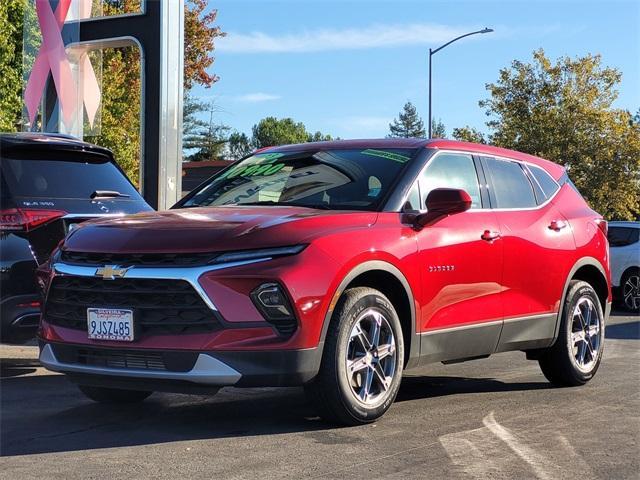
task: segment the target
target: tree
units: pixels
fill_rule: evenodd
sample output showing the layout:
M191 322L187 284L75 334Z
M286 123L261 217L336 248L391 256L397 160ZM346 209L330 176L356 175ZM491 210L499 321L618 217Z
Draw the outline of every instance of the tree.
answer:
M218 76L207 71L214 61L213 55L215 39L227 35L215 23L218 14L217 9L203 15L204 10L207 6L207 0L186 0L184 19L184 34L185 38L184 51L184 88L189 91L195 83L209 87L219 80Z
M241 158L250 153L253 149L251 142L249 138L246 134L238 132L234 132L229 136L227 148L228 152L228 156L230 160L237 160Z
M323 134L319 131L317 131L313 134L309 133L308 136L308 142L312 142L329 141L333 140L332 136L329 134Z
M299 122L296 123L293 119L289 118L278 119L274 117L266 117L257 124L253 126L252 133L252 142L255 148L261 148L271 146L307 142L309 139L309 135L303 123Z
M199 114L209 111L209 105L205 102L199 100L190 94L188 90L185 89L183 99L183 139L189 137L197 134L202 129L207 127L208 123L201 118L200 118ZM185 147L184 139L183 141L183 147Z
M446 128L443 122L439 119L438 121L434 120L432 120L432 138L446 138Z
M20 129L21 124L23 77L23 61L29 66L33 61L39 45L39 29L36 14L33 5L22 0L1 0L0 5L0 65L0 131L11 132ZM23 38L27 43L23 53ZM22 32L26 25L27 33Z
M228 136L229 126L214 123L214 116L218 109L214 102L201 102L186 94L185 99L183 113L184 113L183 126L183 150L197 150L185 158L185 160L193 161L212 160L219 159L222 155L225 145L228 141ZM209 112L209 121L207 122L198 117L197 114L203 112Z
M0 77L0 131L14 131L16 127L16 122L20 115L21 99L21 86L22 58L21 54L22 38L22 9L21 0L6 0L0 3L0 29L3 33L0 37L0 71L4 73ZM21 51L16 51L19 44Z
M483 144L487 143L483 133L474 128L467 126L460 128L454 128L453 133L454 139L461 141Z
M407 138L416 137L418 138L425 137L425 131L423 122L418 115L415 106L409 101L404 105L402 113L400 111L398 118L393 120L393 121L389 126L390 132L389 137L398 137Z
M589 55L579 58L560 57L554 64L547 58L543 50L533 52L533 60L530 64L515 60L508 68L501 68L497 82L486 85L491 97L480 102L490 119L487 124L492 131L490 143L540 156L564 165L575 184L594 209L610 219L633 219L640 211L640 124L633 122L631 113L612 107L618 95L617 87L622 75L617 69L602 67L600 55Z

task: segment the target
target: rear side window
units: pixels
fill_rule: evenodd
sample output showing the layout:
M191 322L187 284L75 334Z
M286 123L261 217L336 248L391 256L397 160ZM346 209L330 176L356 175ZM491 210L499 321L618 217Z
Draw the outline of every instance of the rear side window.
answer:
M86 161L51 160L46 158L22 159L3 158L1 167L3 179L13 197L40 198L72 198L89 199L92 193L98 190L116 191L135 199L139 199L139 194L117 167L105 158L100 156Z
M547 172L543 169L539 167L533 166L529 166L529 169L542 190L546 199L551 198L559 188L559 186Z
M437 188L452 188L465 190L471 196L472 202L471 208L481 208L481 199L477 174L472 157L470 155L462 154L444 153L438 155L430 160L421 180L422 200L422 204L420 208L424 209L427 196L433 190Z
M522 167L516 162L500 160L485 157L493 185L493 194L497 208L529 208L537 206L533 188Z
M610 226L608 230L608 237L609 243L611 247L621 247L633 244L638 242L640 238L640 229L633 228L619 227L612 227Z

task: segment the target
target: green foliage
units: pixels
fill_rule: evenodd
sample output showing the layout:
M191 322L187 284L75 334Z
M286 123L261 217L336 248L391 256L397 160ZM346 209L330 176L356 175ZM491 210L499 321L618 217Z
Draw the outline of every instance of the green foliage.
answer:
M532 63L514 61L509 68L501 69L497 81L486 86L492 97L479 102L491 119L487 124L492 131L490 143L540 156L564 165L573 181L592 207L609 219L633 219L640 211L640 126L627 111L616 109L612 105L618 94L617 87L622 77L618 70L601 66L600 55L589 55L579 58L562 57L553 63L546 57L543 50L534 51Z
M453 134L454 139L461 141L483 144L486 144L487 142L484 136L481 132L474 128L467 126L460 128L454 128Z
M445 138L447 137L446 132L446 128L444 124L440 119L437 122L434 118L434 120L432 120L432 138Z
M21 100L20 96L21 90L20 73L22 69L21 53L22 39L22 0L3 0L0 4L0 29L3 33L0 37L0 69L3 73L0 77L0 131L14 131L16 127L16 121L20 114Z
M214 123L214 115L218 110L213 102L200 102L191 96L186 92L183 107L183 150L196 150L191 155L183 157L185 161L191 161L214 160L222 156L225 145L228 141L228 131L231 129L227 126ZM209 120L208 123L196 115L205 112L209 113Z
M87 136L87 140L110 149L118 163L135 185L139 187L140 175L140 105L141 89L140 66L140 53L137 47L130 47L106 49L102 52L103 71L102 80L102 102L100 131L97 136Z
M296 123L293 119L289 118L278 119L274 117L266 117L253 127L252 132L252 142L255 148L261 148L271 146L298 143L303 143L309 141L309 135L303 123L299 122Z
M312 142L329 141L333 140L333 137L329 134L323 134L319 131L317 131L313 134L309 133L308 136L308 142Z
M390 133L387 137L418 138L422 138L426 136L423 122L418 115L415 106L409 101L404 105L402 113L400 111L398 118L393 120L393 122L389 125Z
M237 160L241 158L250 153L253 149L251 142L249 138L246 134L238 132L234 132L229 136L227 148L228 152L228 156L230 160Z
M205 14L204 11L207 7L207 0L185 0L184 33L185 38L184 53L184 86L187 91L196 83L208 88L220 79L216 74L210 74L207 70L214 62L213 53L215 38L227 36L215 23L217 16L217 10L212 10Z

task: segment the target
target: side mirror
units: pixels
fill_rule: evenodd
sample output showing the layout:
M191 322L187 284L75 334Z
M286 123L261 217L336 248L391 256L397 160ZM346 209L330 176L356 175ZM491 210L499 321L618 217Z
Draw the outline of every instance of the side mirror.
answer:
M440 219L450 215L463 212L471 208L472 200L469 194L465 190L459 189L443 188L439 188L431 191L428 195L426 201L427 212L417 216L415 220L416 226L421 228L434 223Z

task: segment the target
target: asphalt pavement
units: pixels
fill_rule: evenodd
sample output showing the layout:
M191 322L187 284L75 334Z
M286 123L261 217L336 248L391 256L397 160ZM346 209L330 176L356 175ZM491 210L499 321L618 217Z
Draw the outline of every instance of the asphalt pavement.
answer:
M405 375L397 401L379 422L361 427L335 428L322 424L300 388L224 389L212 397L156 393L139 406L105 407L87 400L63 376L45 371L37 363L37 347L0 346L0 479L142 479L347 478L370 479L386 478L541 479L640 479L640 318L616 313L607 325L604 358L595 379L582 388L551 388L535 363L518 352L495 355L488 359L452 365L432 365Z

